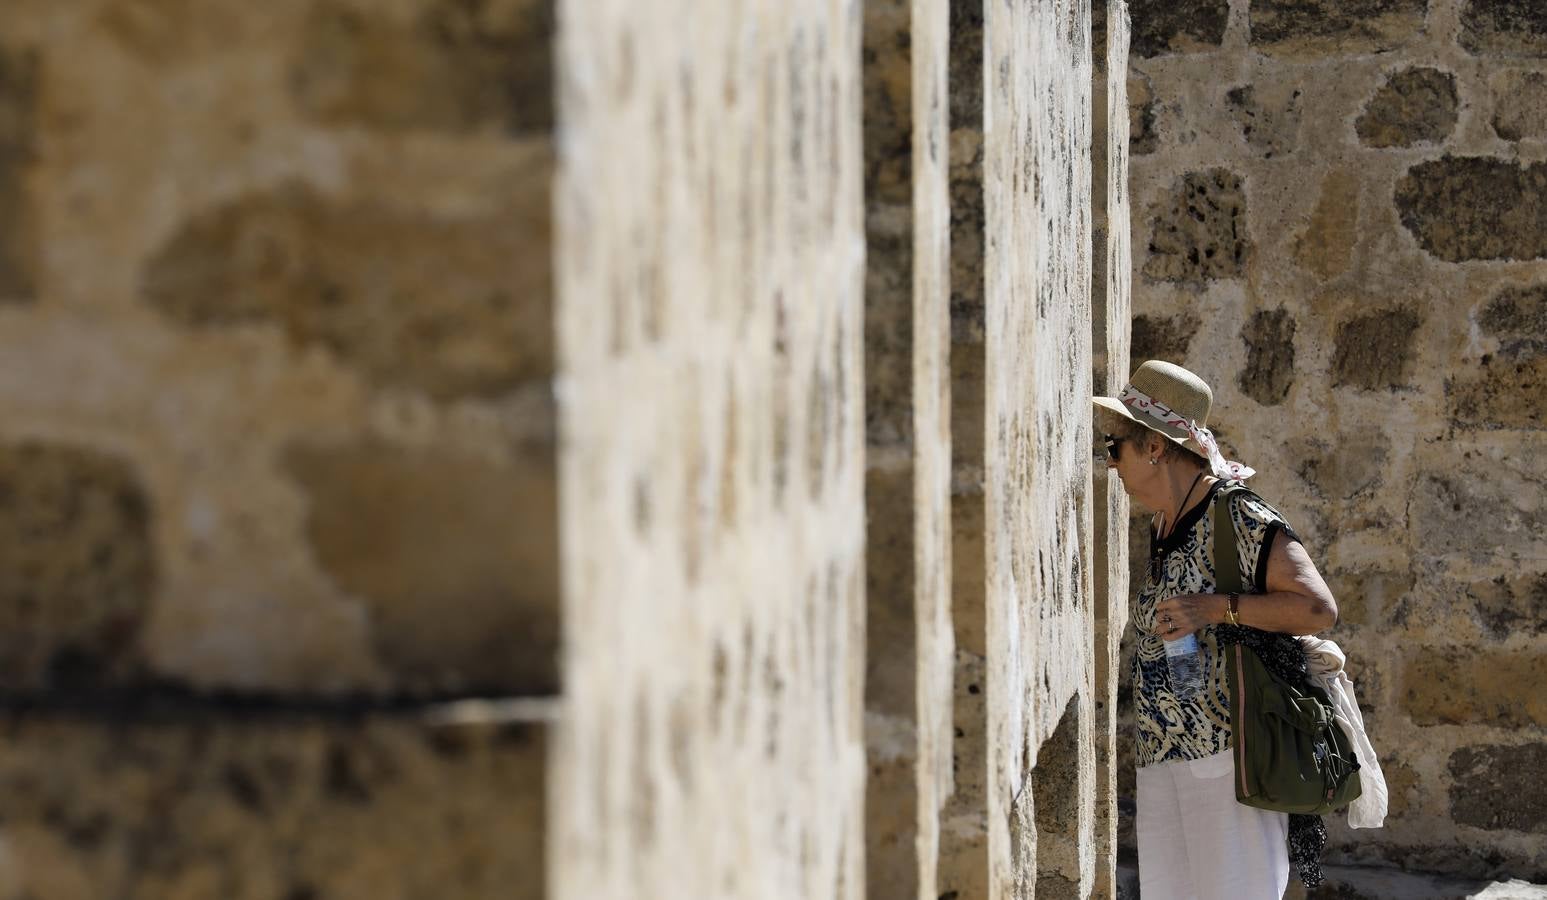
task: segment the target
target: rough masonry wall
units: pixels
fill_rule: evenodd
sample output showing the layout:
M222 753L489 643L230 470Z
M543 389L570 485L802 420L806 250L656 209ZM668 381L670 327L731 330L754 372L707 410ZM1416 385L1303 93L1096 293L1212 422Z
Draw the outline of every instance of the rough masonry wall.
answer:
M1135 3L1131 81L1135 260L1133 359L1164 358L1184 364L1212 383L1223 442L1261 472L1252 483L1294 522L1339 600L1342 621L1330 635L1349 651L1362 706L1391 789L1391 815L1384 830L1356 832L1335 825L1331 856L1476 876L1547 878L1546 796L1539 776L1547 719L1537 686L1547 669L1547 563L1542 554L1547 453L1541 390L1547 373L1547 248L1542 182L1547 156L1547 19L1536 5L1494 0L1393 0L1377 4L1313 5L1261 0Z
M971 896L1087 893L1094 887L1094 670L1090 567L1092 515L1088 397L1091 388L1090 13L1087 3L1041 2L952 9L951 53L953 570L953 619L958 664L954 700L956 789L942 822L940 892Z
M985 506L988 606L989 800L991 890L1040 888L1051 895L1089 892L1093 878L1092 836L1095 763L1092 734L1094 674L1090 559L1092 530L1089 398L1091 394L1090 258L1091 236L1091 53L1089 0L1044 0L1018 6L987 5L985 17L987 87L984 106L986 371Z
M857 898L864 892L864 435L862 334L864 245L859 2L574 1L560 7L559 361L565 697L550 818L552 891L557 900L640 897Z
M549 694L556 689L557 577L549 220L552 143L551 11L533 0L280 0L264 4L162 0L15 1L0 7L0 550L4 741L0 881L23 897L495 896L539 890L545 726L524 713L459 706L457 722L485 721L450 736L430 698ZM466 843L440 824L456 821L488 838ZM402 870L401 847L417 848L416 878Z
M943 0L876 0L865 5L863 65L867 265L865 323L867 571L866 673L866 891L872 899L934 898L940 808L951 789L951 692L953 642L950 621L948 314L949 212L946 109L947 5Z
M1093 388L1096 395L1113 396L1127 379L1129 364L1132 256L1129 223L1129 168L1128 61L1131 36L1129 12L1126 0L1093 3L1093 72L1092 211L1093 215L1092 348ZM1121 640L1128 620L1129 564L1128 527L1129 501L1115 473L1107 472L1099 435L1093 435L1096 470L1093 482L1094 539L1092 556L1095 675L1093 734L1096 746L1094 853L1096 864L1095 897L1117 896L1116 869L1120 815L1117 805L1118 769L1123 765L1116 752L1121 723L1117 715Z

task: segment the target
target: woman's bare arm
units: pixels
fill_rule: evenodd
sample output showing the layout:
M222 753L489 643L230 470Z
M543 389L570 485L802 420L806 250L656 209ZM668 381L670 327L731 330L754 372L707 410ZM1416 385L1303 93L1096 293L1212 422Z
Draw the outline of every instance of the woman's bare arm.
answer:
M1238 619L1241 624L1266 631L1303 635L1312 634L1331 628L1339 618L1336 601L1303 545L1279 530L1270 546L1266 576L1266 594L1241 593L1238 606ZM1161 601L1156 608L1156 633L1167 639L1175 639L1209 624L1226 623L1227 596L1223 594L1188 594Z

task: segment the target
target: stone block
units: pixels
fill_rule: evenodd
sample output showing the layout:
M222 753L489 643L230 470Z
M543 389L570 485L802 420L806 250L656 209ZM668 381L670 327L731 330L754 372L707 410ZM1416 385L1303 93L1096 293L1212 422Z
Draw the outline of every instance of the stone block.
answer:
M60 444L29 442L0 444L0 573L0 678L4 693L104 688L125 683L142 675L137 637L151 611L158 580L152 501L137 472L123 461L88 448Z
M1547 58L1547 8L1527 0L1467 0L1461 10L1458 40L1461 46L1475 56Z
M1459 823L1489 830L1510 830L1538 834L1547 831L1547 781L1540 776L1547 770L1547 743L1532 743L1520 745L1462 747L1454 752L1449 759L1451 817Z
M301 185L243 197L191 219L150 259L143 273L142 288L146 300L177 323L203 328L266 324L282 329L296 345L324 347L377 385L416 388L438 398L499 395L554 371L549 209L551 164L540 154L523 178L512 184L499 216L455 218L405 211L376 201L357 203L331 199Z
M1131 358L1135 368L1144 361L1158 359L1184 365L1191 344L1202 321L1195 313L1185 311L1168 317L1143 314L1134 316L1131 325Z
M915 541L912 466L890 471L871 466L866 481L867 543L867 629L866 712L911 719L915 716L916 666L914 652L917 629L915 617Z
M1173 183L1167 197L1156 206L1150 221L1149 255L1142 270L1149 279L1200 286L1209 280L1241 278L1245 274L1251 250L1247 229L1247 203L1243 177L1222 167L1208 170L1188 172Z
M1306 228L1296 239L1294 253L1296 261L1324 281L1338 277L1349 269L1357 242L1361 184L1358 172L1346 169L1335 169L1323 180L1318 199Z
M360 127L390 132L421 131L455 134L548 135L554 125L553 55L555 4L552 0L428 0L408 5L418 10L408 20L396 21L364 4L331 1L312 4L302 43L290 68L290 84L303 115L328 125ZM619 53L628 54L634 49L620 46Z
M1547 287L1535 285L1505 289L1490 299L1474 316L1478 330L1498 343L1496 351L1483 354L1474 364L1458 370L1446 383L1446 398L1451 421L1459 427L1536 429L1542 426L1541 390L1547 385Z
M1416 584L1414 573L1361 569L1328 571L1324 578L1338 605L1339 624L1384 627L1389 624L1395 610ZM1326 458L1329 462L1337 457L1333 455Z
M1447 262L1512 259L1525 260L1547 257L1547 163L1520 165L1504 159L1447 156L1413 166L1396 182L1395 203L1403 224L1427 253Z
M1501 353L1513 356L1537 355L1547 353L1547 285L1533 285L1523 287L1507 288L1489 300L1476 315L1477 323L1485 334L1498 340Z
M1339 504L1373 493L1382 485L1391 455L1391 442L1382 432L1365 429L1357 429L1330 442L1317 438L1303 438L1289 442L1287 448L1294 457L1294 470L1320 498Z
M1133 0L1130 5L1132 23L1131 50L1135 55L1147 58L1173 53L1194 52L1218 48L1222 43L1229 15L1229 0Z
M1393 389L1405 386L1411 374L1414 355L1415 336L1421 323L1416 313L1403 307L1357 316L1337 326L1331 375L1334 387L1349 386L1369 390Z
M1295 356L1294 339L1297 320L1285 309L1256 311L1241 329L1241 337L1246 346L1246 363L1237 376L1237 382L1244 393L1266 406L1278 405L1284 401L1295 379Z
M1413 486L1408 508L1413 521L1463 523L1484 523L1486 527L1433 528L1416 531L1414 548L1424 559L1456 553L1475 559L1519 560L1521 554L1534 555L1547 524L1547 511L1539 507L1542 485L1528 475L1496 479L1478 479L1470 475L1481 463L1472 461L1469 450L1448 459L1432 461Z
M1299 60L1330 56L1380 53L1402 46L1421 32L1425 21L1427 0L1347 0L1335 3L1318 2L1308 3L1301 0L1253 0L1249 15L1250 40L1254 48L1270 55Z
M38 104L40 73L37 53L0 47L0 306L33 300L36 288L37 257L35 208L28 185L28 173L37 156Z
M1469 725L1508 728L1539 728L1547 726L1547 692L1521 690L1522 686L1543 684L1547 677L1547 653L1536 651L1464 650L1421 647L1408 657L1403 672L1401 707L1418 725Z
M1149 79L1140 73L1132 72L1128 76L1127 90L1129 117L1129 147L1131 155L1142 155L1154 153L1160 143L1156 125L1159 103Z
M1510 71L1498 74L1492 81L1494 108L1491 124L1496 134L1504 140L1517 141L1524 139L1547 139L1547 73L1524 71Z
M285 713L176 702L142 709L118 708L90 716L9 713L0 723L0 788L5 798L6 854L0 860L0 878L10 894L71 900L112 897L136 900L327 898L331 900L544 899L545 775L549 727L543 719L482 704L400 713Z
M1445 391L1448 410L1452 422L1459 427L1480 428L1541 429L1544 423L1543 395L1547 390L1547 355L1485 355L1475 365L1462 368L1452 377L1446 380Z
M401 690L421 694L474 691L516 695L544 695L556 692L559 609L556 475L551 453L538 450L503 465L432 449L419 452L366 444L332 448L295 446L285 461L310 506L306 532L317 560L337 583L366 606L375 653Z
M1393 73L1368 102L1354 125L1362 144L1375 148L1410 147L1420 143L1443 144L1454 131L1458 117L1459 101L1454 74L1427 67L1413 67Z
M1466 593L1485 632L1496 639L1505 639L1521 635L1540 638L1547 635L1547 574L1535 574L1519 577L1500 575L1489 580L1468 585Z
M1302 91L1290 79L1271 79L1262 83L1233 88L1226 93L1226 108L1240 128L1243 138L1251 149L1265 158L1273 158L1293 151L1298 143L1298 134L1301 118Z

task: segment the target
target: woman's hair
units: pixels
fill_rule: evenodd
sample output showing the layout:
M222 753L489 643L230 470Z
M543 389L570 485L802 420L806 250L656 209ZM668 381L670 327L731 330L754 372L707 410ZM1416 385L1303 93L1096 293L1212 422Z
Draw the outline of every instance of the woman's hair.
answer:
M1122 439L1136 447L1141 448L1147 447L1150 437L1154 435L1162 440L1163 449L1161 458L1168 460L1185 459L1203 468L1209 468L1207 460L1195 452L1138 423L1115 417L1109 424L1108 434Z

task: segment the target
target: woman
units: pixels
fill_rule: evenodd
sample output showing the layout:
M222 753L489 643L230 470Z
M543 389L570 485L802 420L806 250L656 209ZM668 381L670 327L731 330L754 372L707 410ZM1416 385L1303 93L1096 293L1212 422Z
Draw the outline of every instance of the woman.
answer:
M1214 593L1211 507L1222 483L1253 475L1252 469L1224 459L1206 425L1212 401L1211 389L1192 372L1164 361L1145 362L1117 398L1095 397L1099 429L1106 437L1109 469L1115 470L1129 496L1153 513L1148 572L1130 615L1138 635L1132 677L1137 733L1137 833L1142 896L1147 900L1280 900L1287 885L1291 854L1305 878L1325 837L1319 818L1259 810L1235 802L1229 699L1215 626L1231 621L1267 632L1305 636L1331 627L1337 620L1337 604L1299 539L1279 513L1254 495L1237 492L1229 498L1245 588L1232 611L1230 597ZM1187 699L1174 690L1168 676L1164 642L1196 634L1203 660L1204 688Z

